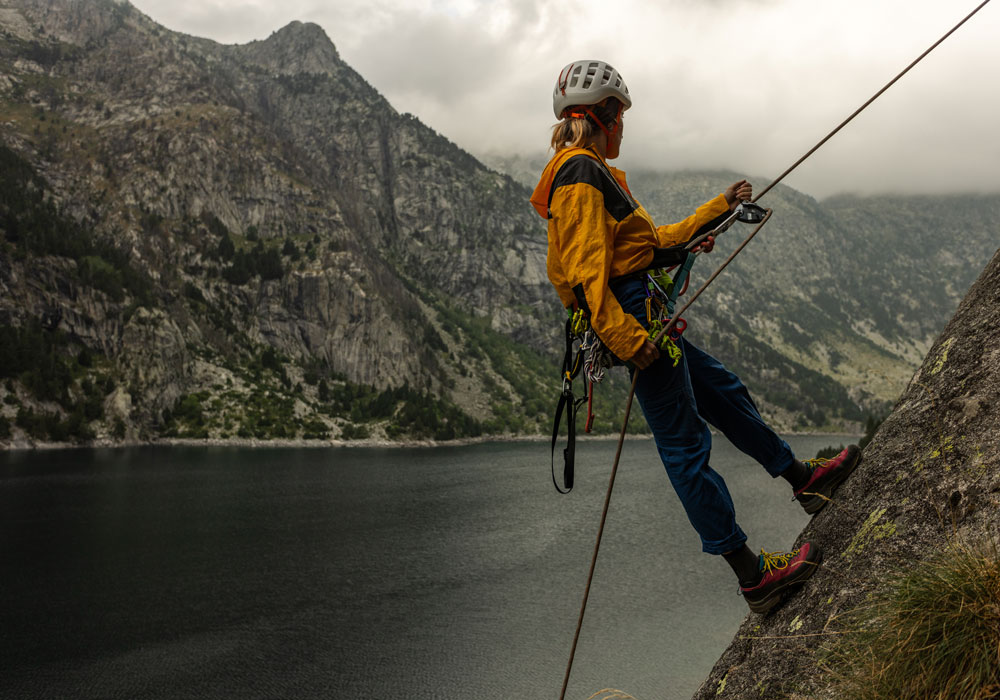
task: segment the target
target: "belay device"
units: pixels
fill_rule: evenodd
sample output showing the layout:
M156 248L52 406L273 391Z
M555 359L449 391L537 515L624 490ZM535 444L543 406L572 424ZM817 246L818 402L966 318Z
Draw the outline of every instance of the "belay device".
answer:
M604 378L607 369L621 362L608 350L591 326L588 314L582 309L569 309L565 329L565 350L562 366L562 387L555 413L551 442L551 469L553 484L559 493L568 494L574 486L576 415L583 403L587 402L587 418L584 430L590 434L593 423L593 387ZM682 358L677 342L688 325L683 318L673 319L676 300L687 291L690 271L701 243L710 236L724 232L736 221L757 225L767 217L767 211L758 205L743 201L732 213L712 230L683 245L655 249L650 267L630 274L630 277L641 277L647 290L646 309L649 339L677 366ZM567 442L563 452L564 463L562 485L557 478L554 459L561 421L565 412L567 425ZM574 395L572 384L582 369L587 387L581 398ZM661 331L672 323L673 327L665 334Z

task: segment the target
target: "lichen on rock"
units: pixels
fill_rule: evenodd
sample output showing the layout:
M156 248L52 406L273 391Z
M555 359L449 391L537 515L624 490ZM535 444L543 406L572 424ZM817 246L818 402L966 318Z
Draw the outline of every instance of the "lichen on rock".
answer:
M974 284L891 413L878 430L855 473L837 490L831 503L809 523L800 536L824 547L825 563L799 592L768 617L749 615L695 696L696 700L758 697L760 684L766 684L769 698L796 697L833 700L827 676L817 671L816 652L838 629L838 618L866 603L891 575L909 570L954 542L995 544L1000 527L1000 413L983 409L1000 401L1000 357L993 346L1000 335L1000 250ZM722 678L725 692L718 695Z

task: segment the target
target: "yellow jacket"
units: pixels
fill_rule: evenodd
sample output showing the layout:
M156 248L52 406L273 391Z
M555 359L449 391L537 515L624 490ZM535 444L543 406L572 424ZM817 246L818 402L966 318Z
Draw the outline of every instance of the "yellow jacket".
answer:
M547 165L531 198L531 203L542 217L548 219L547 274L565 307L576 305L589 310L591 324L599 337L617 357L627 360L637 354L648 334L635 318L625 313L607 286L610 279L644 269L651 264L654 248L679 244L691 239L700 229L729 213L729 206L722 194L699 207L693 215L678 223L657 227L643 207L632 196L627 185L624 172L610 166L592 149L570 148L559 151Z

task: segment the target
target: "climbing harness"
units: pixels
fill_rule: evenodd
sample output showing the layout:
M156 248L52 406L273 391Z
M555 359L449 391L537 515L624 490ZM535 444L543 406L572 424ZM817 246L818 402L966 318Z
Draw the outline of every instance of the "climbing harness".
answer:
M569 308L565 327L565 348L561 372L561 390L554 417L551 441L551 474L554 487L561 494L571 493L574 482L576 426L577 413L584 402L588 405L584 433L591 433L594 419L593 406L594 387L603 380L606 371L617 363L621 364L597 335L590 323L587 311L581 308ZM688 324L682 317L672 318L677 299L686 293L690 279L690 273L700 246L708 237L725 231L735 222L760 223L767 217L767 210L748 202L743 202L711 232L701 235L684 245L658 249L654 253L652 266L627 276L641 278L646 288L646 313L649 339L677 366L683 356L678 342ZM566 445L563 449L563 475L561 486L556 475L555 454L564 414L566 423ZM583 370L586 389L580 398L575 395L572 383Z
M728 230L734 222L758 224L767 219L768 211L750 202L741 202L732 213L712 230L695 238L685 246L685 255L682 263L668 268L657 267L641 271L647 292L646 305L646 315L649 326L649 338L661 351L665 351L676 367L682 356L677 343L688 326L687 321L679 315L673 316L678 297L686 294L690 280L690 271L699 252L699 246L708 238ZM663 332L672 319L673 325L667 332Z
M638 371L633 376L631 388L626 403L625 412L605 498L582 603L560 695L560 700L565 700L567 690L592 585L593 578L628 424L638 376ZM757 207L743 211L741 205L730 217L713 231L700 236L686 245L691 253L704 240L722 231L743 215L748 221L760 217L754 229L674 316L670 318L658 337L670 333L677 324L680 317L689 307L756 235L770 217L771 210ZM753 198L749 205L759 200L817 150L936 48L991 1L984 0L978 6L926 50L820 141Z

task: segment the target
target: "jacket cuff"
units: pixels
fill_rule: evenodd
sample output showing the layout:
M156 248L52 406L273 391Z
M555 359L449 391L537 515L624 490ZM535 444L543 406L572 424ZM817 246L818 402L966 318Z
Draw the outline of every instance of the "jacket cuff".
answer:
M730 208L728 203L726 200L724 193L720 193L717 197L711 200L707 203L711 208L711 212L720 214L729 212Z
M626 315L627 321L621 333L616 335L614 344L606 343L615 356L624 361L630 361L639 351L648 337L648 333L638 321L630 315Z

